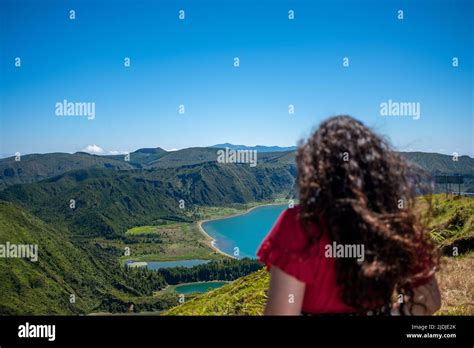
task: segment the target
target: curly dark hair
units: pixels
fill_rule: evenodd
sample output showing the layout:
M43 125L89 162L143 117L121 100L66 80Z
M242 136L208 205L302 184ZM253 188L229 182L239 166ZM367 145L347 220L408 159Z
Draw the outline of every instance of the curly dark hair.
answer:
M421 195L431 208L429 177L420 167L408 162L399 154L391 150L388 143L360 122L349 116L344 115L330 118L323 122L306 143L300 145L297 154L299 196L301 208L300 218L305 226L323 223L331 240L341 245L352 244L364 245L365 258L362 263L353 258L336 258L335 267L337 282L340 287L342 300L360 313L387 313L394 295L412 296L415 282L430 277L439 267L439 257L438 252L428 235L425 226L414 205ZM310 239L319 238L316 234L317 229L305 228Z

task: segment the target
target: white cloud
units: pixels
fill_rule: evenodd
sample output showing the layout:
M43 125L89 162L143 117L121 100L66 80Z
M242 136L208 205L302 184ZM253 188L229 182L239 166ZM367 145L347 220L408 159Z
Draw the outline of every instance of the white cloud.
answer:
M100 154L104 152L104 149L99 146L95 144L91 144L93 145L88 145L81 150L81 151L93 154Z

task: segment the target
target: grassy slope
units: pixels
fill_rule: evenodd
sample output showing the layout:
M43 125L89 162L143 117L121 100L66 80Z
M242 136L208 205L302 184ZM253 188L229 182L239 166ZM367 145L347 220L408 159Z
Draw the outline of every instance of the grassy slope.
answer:
M164 313L164 315L262 315L269 283L268 274L264 269L255 273L237 280L232 283L221 288L196 297L187 303L176 307ZM438 314L469 315L474 315L474 277L466 277L466 274L471 274L474 267L474 253L470 252L462 256L454 257L444 257L442 267L438 277L442 294L443 305ZM450 245L456 245L457 237L461 240L472 238L472 221L474 214L474 198L446 198L442 195L436 195L434 204L435 216L430 226L433 231L442 231L443 235L450 237L439 241L441 247L446 246L445 242L449 240Z
M435 196L433 204L433 211L434 217L430 224L432 237L440 244L445 254L452 255L452 251L454 246L458 247L459 254L464 253L470 250L474 249L474 199L467 197L450 196L446 198L444 194L440 194Z
M81 294L79 283L90 282L92 287L101 280L94 277L95 267L81 250L75 248L62 231L56 231L37 218L8 203L0 203L0 243L35 244L39 245L39 261L34 263L24 259L0 259L0 313L5 314L25 313L44 314L80 313L99 304L86 294ZM77 300L75 305L69 304L69 297L71 293L76 294Z
M168 225L149 227L155 232L143 234L144 233L130 235L129 239L131 243L118 240L103 240L98 242L104 245L112 245L119 249L123 249L126 246L130 247L132 251L131 257L121 257L122 262L127 260L144 261L163 261L187 259L219 259L224 257L219 253L210 248L209 242L206 238L199 230L197 224L193 223L176 223ZM149 240L158 237L160 241L159 243L150 243ZM140 230L140 226L134 230Z
M263 269L254 273L236 280L230 284L196 297L188 302L163 313L165 315L258 315L262 313L266 300L266 294L269 284L269 278L267 272Z
M421 166L433 174L438 174L442 173L447 174L461 173L470 175L472 176L474 172L474 159L467 156L459 156L457 161L454 161L452 156L435 153L415 152L401 152L400 154L409 160Z
M67 171L88 168L104 168L116 170L125 170L134 168L129 163L123 162L110 158L82 153L69 154L65 153L50 153L48 154L34 154L22 156L20 161L15 161L14 157L5 158L0 160L0 190L12 185L18 184L35 182L61 174Z
M442 296L442 306L441 311L437 314L454 315L474 315L474 277L471 275L474 268L474 253L472 252L464 256L453 258L444 258L441 271L438 275L438 279Z
M111 249L105 249L95 243L80 242L80 248L67 230L54 228L28 212L10 203L0 201L0 244L37 244L38 248L38 262L32 262L26 259L0 258L0 315L83 314L98 310L123 311L131 301L143 309L161 309L165 301L176 303L174 298L154 298L152 293L166 286L164 278L150 271L136 270L127 270L118 266L117 258ZM75 294L76 304L70 304L70 294Z

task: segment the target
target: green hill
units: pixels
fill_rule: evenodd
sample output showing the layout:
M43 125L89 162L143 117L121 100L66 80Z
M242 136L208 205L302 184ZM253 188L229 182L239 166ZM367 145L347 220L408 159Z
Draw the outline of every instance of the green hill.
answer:
M453 156L445 155L436 153L414 152L401 152L400 154L412 162L417 164L432 174L454 174L456 173L470 175L474 175L474 159L467 156L458 156L457 161L453 160Z
M72 305L69 301L70 294L83 293L78 289L74 288L74 284L85 282L97 285L99 279L94 279L94 266L80 250L74 247L62 231L56 231L37 218L8 203L1 202L0 207L0 245L7 242L21 244L39 244L39 259L36 263L23 259L1 259L0 264L0 285L2 296L0 296L0 312L4 314L27 313L50 313L54 314L69 313L80 313L86 311L89 306L94 306L92 298L87 298L78 297L76 305ZM79 273L80 268L85 272Z
M173 168L183 166L187 166L199 164L207 162L216 162L217 155L216 154L216 149L196 147L197 148L188 148L180 150L168 152L166 155L157 160L148 163L147 166L149 168Z
M444 174L460 174L464 176L464 183L461 187L461 191L474 193L474 159L467 156L459 156L455 161L453 156L434 153L414 152L401 152L400 154L407 159L423 168L433 176ZM435 192L444 192L445 188L444 185L435 184ZM457 190L456 184L453 190Z
M104 168L116 170L121 169L133 169L131 165L125 162L121 162L110 158L79 152L74 154L61 153L35 154L21 156L21 161L15 161L14 157L5 158L0 160L0 190L12 185L17 184L36 182L59 175L68 171L89 168Z
M130 162L125 162L124 155L102 156L92 155L80 152L74 154L58 153L25 155L21 157L21 161L17 162L11 157L0 160L0 190L12 185L17 184L36 182L62 174L72 170L89 169L101 169L122 170L168 168L176 168L186 166L192 166L209 163L216 163L217 153L217 147L197 147L184 149L176 151L167 151L159 148L143 148L130 153ZM454 161L452 156L433 153L411 152L400 153L409 160L419 165L432 174L449 174L458 173L466 176L465 184L463 190L469 192L474 192L474 159L467 156L459 156L458 161ZM263 165L270 167L275 166L279 167L286 166L292 174L296 176L295 151L270 151L273 147L269 147L258 153L258 166ZM241 148L241 146L229 146L234 148Z
M130 302L138 303L139 308L151 308L155 310L168 307L170 299L156 299L152 297L153 292L167 286L164 278L155 272L142 269L126 269L118 266L117 256L113 250L105 250L93 243L76 243L67 230L54 228L22 209L10 203L0 201L0 244L29 244L38 245L38 262L33 262L27 259L15 258L0 258L0 315L85 314L96 311L126 311ZM75 295L75 303L70 302L71 294Z
M205 147L197 147L193 148L188 148L176 151L169 152L157 160L152 162L148 163L147 168L173 168L183 166L187 166L205 163L208 162L216 162L217 158L217 151L220 149ZM295 165L295 151L278 151L276 152L258 152L258 165L263 163L276 165Z
M151 163L159 159L164 156L168 153L165 149L159 148L145 148L139 149L129 154L129 160L127 163L141 169L145 164ZM104 157L113 159L125 162L125 154L115 155L104 156Z
M147 177L136 176L127 171L121 172L114 172L107 170L90 169L68 172L59 176L36 183L13 186L1 192L0 196L4 199L21 205L46 221L66 226L76 235L99 236L114 238L138 221L144 224L151 224L159 218L177 214L177 201L171 201L170 196L180 196L176 190L162 181ZM75 209L70 209L70 199L75 200Z

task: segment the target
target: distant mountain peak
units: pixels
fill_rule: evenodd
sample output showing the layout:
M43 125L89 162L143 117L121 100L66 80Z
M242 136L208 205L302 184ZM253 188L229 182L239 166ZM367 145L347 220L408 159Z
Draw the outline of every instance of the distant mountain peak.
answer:
M159 153L168 152L160 147L155 147L157 148L140 148L133 152L138 153Z

